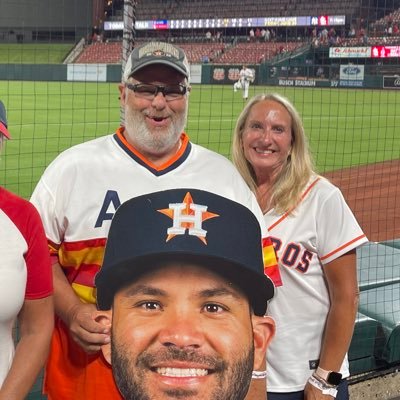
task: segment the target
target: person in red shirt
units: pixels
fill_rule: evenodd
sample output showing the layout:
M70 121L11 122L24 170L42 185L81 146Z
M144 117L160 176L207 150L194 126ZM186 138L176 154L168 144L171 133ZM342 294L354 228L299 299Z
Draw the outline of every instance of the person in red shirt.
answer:
M53 325L53 291L50 259L47 246L47 242L41 220L38 213L32 204L10 192L0 186L0 321L0 400L18 400L26 397L46 359L49 347ZM10 135L8 129L4 104L0 100L0 150ZM14 347L13 334L13 327L18 320L19 338L18 344Z

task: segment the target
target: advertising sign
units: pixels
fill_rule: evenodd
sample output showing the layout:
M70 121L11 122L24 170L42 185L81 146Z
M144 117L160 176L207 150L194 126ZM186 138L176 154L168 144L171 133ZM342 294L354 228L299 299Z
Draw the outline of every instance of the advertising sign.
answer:
M67 69L67 81L85 81L102 82L106 82L107 74L107 64L68 64Z
M384 76L383 79L383 88L396 89L400 90L400 76Z
M372 57L375 58L383 58L400 57L400 46L374 46L372 49Z
M349 64L347 65L341 65L340 68L340 80L363 80L364 78L364 66L362 65L355 65Z
M281 86L287 86L314 87L316 86L316 81L312 79L279 79L278 81L278 85Z
M329 50L329 57L332 58L370 58L371 56L371 47L331 47Z

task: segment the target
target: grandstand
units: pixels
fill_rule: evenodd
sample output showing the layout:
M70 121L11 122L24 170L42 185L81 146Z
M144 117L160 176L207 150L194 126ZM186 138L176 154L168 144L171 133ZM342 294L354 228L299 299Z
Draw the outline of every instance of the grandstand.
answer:
M122 47L122 43L118 42L105 43L101 42L91 43L91 44L84 47L81 53L77 55L76 59L73 61L76 63L96 63L117 64L121 63Z
M305 45L301 42L282 42L252 43L240 42L235 45L228 45L217 43L177 43L186 53L190 63L196 63L211 62L221 64L258 64L286 52L290 52ZM103 63L116 64L121 63L122 51L122 42L94 43L85 46L82 51L73 62L77 63Z
M333 1L325 0L320 0L316 3L305 0L271 0L267 1L259 0L247 0L244 5L243 0L233 0L228 2L224 0L154 0L150 2L140 1L137 8L137 19L171 19L194 18L215 18L254 17L260 15L281 17L282 16L305 15L314 15L316 7L319 11L320 15L357 15L360 5L360 0Z
M258 64L267 60L269 60L278 55L283 53L290 52L304 45L302 42L258 42L243 42L226 49L220 56L213 61L217 63L238 64Z
M246 7L242 7L242 1L210 0L157 0L150 2L138 1L136 11L136 21L151 21L178 20L183 20L199 18L213 20L231 18L243 18L243 24L228 28L222 25L218 28L210 22L208 27L194 29L193 26L177 30L136 30L134 39L136 43L156 39L174 42L184 48L191 63L245 64L258 64L266 62L283 53L289 53L310 43L321 45L359 46L368 45L395 45L400 43L400 33L398 29L399 9L380 7L378 0L372 5L363 0L346 0L336 2L321 0L317 3L307 1L281 0L268 1L254 0L246 2ZM280 26L279 22L274 26L267 27L271 32L271 40L258 37L253 40L249 36L250 26L246 25L245 19L257 16L262 16L275 18L314 15L316 8L321 15L345 15L346 24L337 27L332 35L330 30L326 37L320 37L323 27L317 29L288 26ZM96 41L88 40L80 55L73 61L77 63L106 63L117 64L122 62L122 30L103 30L100 36L96 34ZM106 13L108 21L123 21L123 1L114 1ZM211 38L206 38L207 30L212 34ZM391 26L391 33L388 34L387 26ZM354 35L349 34L354 28ZM108 45L101 44L99 40Z

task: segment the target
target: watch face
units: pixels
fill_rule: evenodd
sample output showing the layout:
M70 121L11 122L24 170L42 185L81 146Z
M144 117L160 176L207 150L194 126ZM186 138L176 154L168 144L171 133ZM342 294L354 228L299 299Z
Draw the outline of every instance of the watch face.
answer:
M342 374L335 372L330 372L328 376L327 381L328 383L336 386L339 385L342 377Z

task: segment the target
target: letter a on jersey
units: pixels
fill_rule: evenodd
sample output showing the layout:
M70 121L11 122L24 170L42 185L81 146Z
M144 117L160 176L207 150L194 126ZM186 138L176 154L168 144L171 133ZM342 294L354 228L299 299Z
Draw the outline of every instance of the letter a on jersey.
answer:
M182 203L170 203L168 209L156 210L166 215L172 219L173 223L172 227L168 228L167 233L168 235L166 241L168 241L177 235L181 235L185 234L187 229L189 235L196 236L205 244L207 244L206 237L207 231L203 229L202 222L212 218L218 217L219 215L207 211L208 206L195 204L189 191L185 196Z

